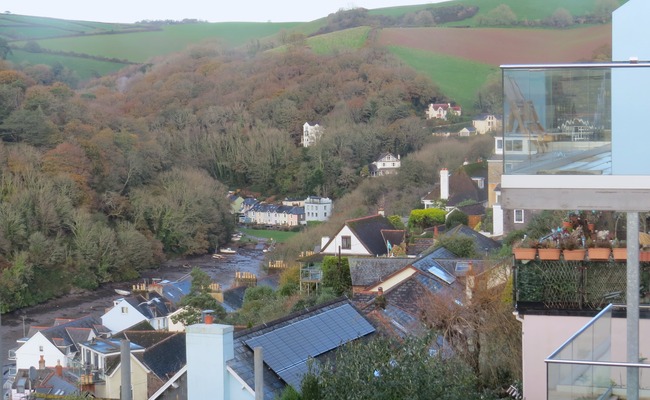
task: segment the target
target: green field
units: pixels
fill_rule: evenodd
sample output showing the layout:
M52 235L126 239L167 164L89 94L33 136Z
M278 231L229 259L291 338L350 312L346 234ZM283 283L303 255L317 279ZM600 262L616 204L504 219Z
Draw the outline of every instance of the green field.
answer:
M299 232L292 232L273 230L261 230L245 228L239 228L243 233L248 236L260 238L273 239L275 242L280 243L285 242L298 233Z
M198 23L196 24L181 24L164 26L162 30L106 35L93 35L38 40L39 45L44 48L56 51L74 52L138 62L144 62L153 57L180 51L192 44L196 44L206 40L211 39L222 42L227 46L237 47L256 39L260 39L277 33L283 29L290 29L297 23L277 23Z
M407 6L373 9L368 12L372 15L384 15L394 17L398 17L408 13L416 12L430 7L433 8L444 7L458 4L468 6L475 6L479 7L479 11L473 18L457 22L448 23L449 26L465 26L476 27L477 18L487 13L502 4L506 4L516 15L519 21L530 20L542 20L550 16L553 12L559 8L563 8L569 11L573 16L590 14L594 9L598 0L524 0L457 0L440 3L411 6ZM623 4L628 0L619 0L619 3Z
M458 103L464 108L469 109L473 107L478 89L483 85L490 74L499 69L490 65L468 61L463 59L417 50L402 47L390 46L389 51L398 57L408 65L431 79L449 99Z
M8 60L16 63L27 62L31 64L44 64L53 66L58 63L76 72L80 79L85 80L109 74L117 71L128 64L113 62L96 60L86 58L44 53L31 53L20 50L12 50L12 55L8 56Z
M358 27L321 35L315 36L308 39L307 43L314 53L319 54L330 54L344 50L358 49L364 46L367 40L371 27Z

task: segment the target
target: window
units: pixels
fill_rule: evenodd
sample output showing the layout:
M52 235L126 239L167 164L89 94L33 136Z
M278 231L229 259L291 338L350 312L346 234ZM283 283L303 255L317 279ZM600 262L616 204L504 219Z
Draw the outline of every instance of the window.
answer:
M128 307L121 307L121 313L123 314L127 314L128 312Z
M523 151L523 140L506 140L506 151Z
M351 237L349 236L342 236L341 239L341 245L342 249L349 250L351 249Z
M514 210L514 223L524 223L524 210L520 209L518 210Z
M44 351L43 346L39 346L39 351L42 352Z

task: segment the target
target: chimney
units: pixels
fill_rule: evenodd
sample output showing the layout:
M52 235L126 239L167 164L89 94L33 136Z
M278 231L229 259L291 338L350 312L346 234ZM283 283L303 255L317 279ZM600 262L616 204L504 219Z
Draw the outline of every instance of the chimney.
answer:
M38 364L39 370L41 370L45 369L45 363L44 356L42 355L40 355L40 360L39 358Z
M222 400L228 398L230 394L229 379L226 362L234 358L234 348L233 335L234 327L229 325L200 323L188 326L186 332L187 397L188 400L198 400L209 399Z
M384 295L383 294L383 287L379 287L377 291L377 295L380 296Z
M448 200L449 198L449 172L447 168L444 168L440 170L440 198L443 200Z
M60 360L57 360L57 364L55 367L55 374L60 377L64 376L63 375L63 368L60 363Z
M378 215L385 216L385 213L383 208L379 208L378 213Z

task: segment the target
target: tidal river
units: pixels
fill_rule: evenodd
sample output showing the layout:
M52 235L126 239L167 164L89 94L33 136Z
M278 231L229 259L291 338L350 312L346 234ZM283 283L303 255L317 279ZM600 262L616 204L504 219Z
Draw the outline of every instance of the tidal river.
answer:
M116 294L115 289L130 290L133 284L145 280L160 279L172 281L177 280L188 274L193 266L198 266L210 276L214 282L219 283L224 291L234 286L236 272L249 272L255 274L258 278L258 282L263 279L268 282L269 278L263 268L265 256L263 243L254 248L237 248L235 254L228 254L217 260L211 255L168 261L156 269L144 271L141 279L135 282L106 284L91 292L79 292L35 306L26 308L2 315L0 331L2 366L8 363L8 350L18 346L16 340L28 334L30 325L45 326L52 326L56 318L67 318L72 319L88 315L94 315L98 317L105 313L107 308L111 308L113 299L124 297Z

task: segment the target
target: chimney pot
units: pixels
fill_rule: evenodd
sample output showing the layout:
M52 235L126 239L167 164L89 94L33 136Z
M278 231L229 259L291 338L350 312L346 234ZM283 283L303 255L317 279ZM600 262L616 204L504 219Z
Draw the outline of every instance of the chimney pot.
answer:
M383 295L383 287L379 287L378 290L378 295L381 296Z

